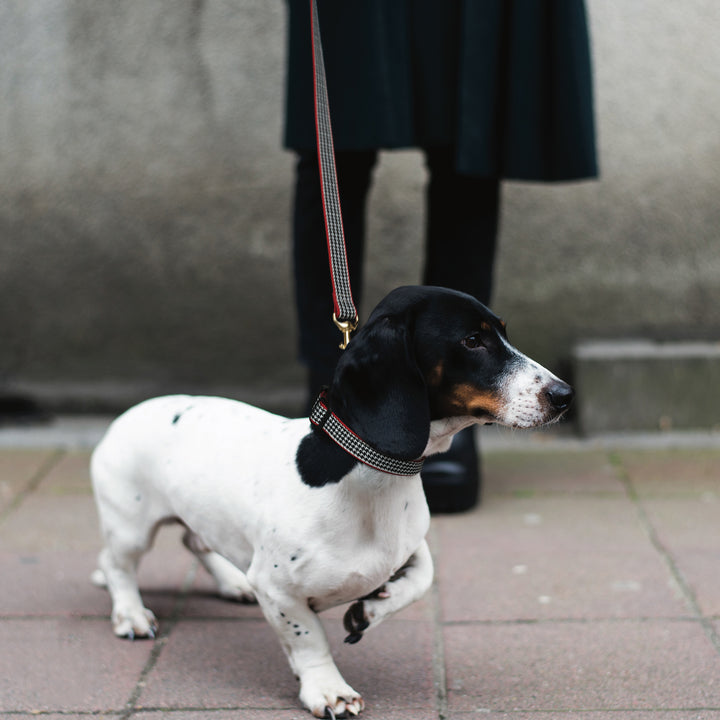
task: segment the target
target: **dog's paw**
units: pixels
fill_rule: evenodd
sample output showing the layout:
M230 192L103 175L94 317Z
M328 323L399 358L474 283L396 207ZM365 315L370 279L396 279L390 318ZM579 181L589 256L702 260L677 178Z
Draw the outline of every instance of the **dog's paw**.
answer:
M102 569L98 568L91 573L90 579L91 583L97 587L103 588L107 589L107 582L105 574Z
M320 717L330 720L336 720L336 718L347 718L350 716L357 716L364 707L361 703L359 706L355 704L347 705L346 703L345 709L337 714L329 705L325 707L325 713Z
M346 612L343 619L343 625L349 634L345 637L344 642L351 644L357 643L362 637L363 633L370 626L370 620L365 611L365 602L362 600L358 600L351 605Z
M316 718L332 718L352 716L358 715L364 709L364 702L361 696L341 678L338 671L328 672L327 677L316 677L309 680L306 675L301 682L300 700L303 704Z
M112 624L113 630L116 636L126 638L133 640L137 638L155 638L159 625L152 611L142 607L139 611L122 611L124 610L113 611L112 618Z
M362 637L364 631L368 629L376 618L377 612L378 601L386 600L390 595L385 584L371 593L361 598L352 604L345 613L343 620L344 628L350 633L344 640L346 643L353 644L359 641Z

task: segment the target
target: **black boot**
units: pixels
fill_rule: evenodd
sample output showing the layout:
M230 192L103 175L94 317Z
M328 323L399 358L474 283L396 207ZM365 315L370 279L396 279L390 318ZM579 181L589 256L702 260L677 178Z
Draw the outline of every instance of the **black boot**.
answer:
M423 485L431 513L454 513L469 510L478 503L481 482L478 452L476 446L474 427L469 427L455 435L450 449L445 453L432 456L425 462L422 474Z

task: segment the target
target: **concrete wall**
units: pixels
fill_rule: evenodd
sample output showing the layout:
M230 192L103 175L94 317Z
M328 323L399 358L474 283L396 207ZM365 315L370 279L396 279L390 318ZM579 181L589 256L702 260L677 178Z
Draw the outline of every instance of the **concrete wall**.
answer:
M29 390L56 403L100 401L120 406L148 394L179 389L221 392L280 407L298 401L301 373L296 363L288 241L292 157L281 150L285 6L280 0L4 0L0 12L0 390ZM720 5L714 0L663 3L656 0L588 0L594 44L602 181L562 186L506 185L495 309L508 320L512 340L542 361L563 371L575 341L591 338L643 336L664 339L716 339L720 328L720 137L717 120L720 115ZM385 154L378 170L370 216L370 266L365 313L388 289L420 278L423 168L416 152Z

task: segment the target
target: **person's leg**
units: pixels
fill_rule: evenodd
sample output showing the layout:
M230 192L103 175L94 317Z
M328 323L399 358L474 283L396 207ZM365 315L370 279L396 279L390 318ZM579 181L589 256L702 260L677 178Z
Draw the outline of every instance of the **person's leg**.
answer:
M489 303L492 290L493 270L499 221L500 185L498 179L463 176L455 172L453 153L450 149L425 151L430 176L427 191L426 250L424 284L447 287L469 293L485 304ZM425 492L431 511L435 513L457 512L469 509L477 503L480 489L480 461L473 427L455 435L450 451L427 460L422 476Z
M448 149L426 151L429 179L427 191L426 250L424 283L458 290L471 294L483 303L488 304L491 296L494 264L499 222L500 198L500 184L498 178L483 178L457 174L454 168L453 150Z
M315 151L299 153L297 161L293 216L293 251L296 305L298 322L300 359L309 369L309 403L313 401L322 385L329 383L340 353L338 346L342 338L332 321L333 302L317 155ZM336 152L336 166L351 285L356 306L359 306L362 292L366 202L377 156L376 151Z

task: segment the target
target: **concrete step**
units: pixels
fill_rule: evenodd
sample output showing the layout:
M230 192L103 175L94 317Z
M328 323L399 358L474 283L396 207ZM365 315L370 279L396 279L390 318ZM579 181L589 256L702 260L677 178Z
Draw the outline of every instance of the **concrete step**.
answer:
M573 351L574 378L577 394L578 422L581 432L588 435L611 432L667 430L714 430L720 428L720 343L702 342L654 342L645 340L581 342Z

